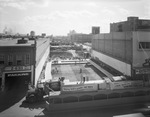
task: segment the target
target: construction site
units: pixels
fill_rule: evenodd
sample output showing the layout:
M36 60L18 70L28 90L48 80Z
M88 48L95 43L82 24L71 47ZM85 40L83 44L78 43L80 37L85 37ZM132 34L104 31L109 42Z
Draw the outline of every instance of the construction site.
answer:
M86 57L82 49L80 51L72 50L68 50L62 51L58 49L52 52L49 59L47 61L44 68L40 78L37 84L37 92L36 92L34 98L31 91L26 97L26 100L32 103L36 100L38 101L44 98L45 100L46 107L45 107L48 111L53 113L57 112L64 111L88 108L109 106L116 105L142 103L150 101L149 94L150 96L150 91L148 85L142 80L134 80L130 79L125 75L110 68L104 64L100 63L100 64L91 57Z

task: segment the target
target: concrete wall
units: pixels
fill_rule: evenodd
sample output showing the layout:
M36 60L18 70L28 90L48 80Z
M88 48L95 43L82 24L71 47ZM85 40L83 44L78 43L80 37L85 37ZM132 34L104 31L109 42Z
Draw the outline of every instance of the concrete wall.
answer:
M99 52L93 50L92 53L93 56L98 58L103 62L107 64L117 70L129 76L131 76L131 64L128 64L124 62L118 60L106 55Z
M132 104L141 103L145 102L150 101L150 96L144 97L146 96L140 96L138 97L134 97L118 98L113 99L101 100L88 101L78 102L69 103L57 104L47 104L47 108L50 112L54 112L67 110L71 110L85 108L101 107L106 106L111 106L126 104Z
M112 32L114 33L103 34L93 35L92 44L92 49L103 53L107 55L111 56L125 62L130 63L132 62L132 33L130 32L123 32L125 33L117 32Z
M46 65L45 72L45 80L48 81L46 80L51 80L52 78L52 74L51 73L52 69L51 71L52 62L48 62Z
M50 43L49 39L45 38L42 38L37 40L36 53L36 65L40 64L39 63L39 62L44 54L47 48L50 44Z
M50 46L49 46L44 53L44 54L38 63L37 67L36 65L35 76L35 85L36 85L42 70L47 58L49 57L50 50Z
M133 67L142 67L142 64L146 61L144 60L150 58L150 49L144 50L140 49L142 50L139 49L139 42L150 42L150 32L143 32L137 31L139 32L133 32Z
M95 35L93 36L92 45L92 49L96 51L97 53L91 55L95 56L99 56L98 58L102 61L102 59L105 63L110 65L116 69L124 73L125 68L126 64L121 64L122 67L120 68L112 63L109 63L110 60L111 62L113 61L109 59L105 60L100 56L97 54L98 53L106 55L106 56L110 56L113 60L113 58L124 63L127 63L131 67L131 65L133 69L138 68L143 68L143 63L145 63L146 58L147 60L150 59L150 49L139 49L139 42L150 42L150 32L134 31L136 32L112 32L108 34L103 34ZM114 63L118 63L120 62L116 62ZM145 72L148 72L148 68L147 71ZM127 70L131 70L131 68L130 69ZM144 73L144 72L145 71L141 72ZM148 62L147 65L149 64Z
M144 88L142 89L134 89L116 90L113 91L109 90L100 90L97 92L92 92L74 93L65 95L61 95L61 94L57 96L54 95L54 96L49 97L49 102L46 103L46 108L51 112L55 112L65 110L71 110L83 108L88 108L108 106L113 105L113 106L117 105L126 104L132 104L144 102L150 101L149 89L148 88ZM56 104L54 100L58 100L56 102Z

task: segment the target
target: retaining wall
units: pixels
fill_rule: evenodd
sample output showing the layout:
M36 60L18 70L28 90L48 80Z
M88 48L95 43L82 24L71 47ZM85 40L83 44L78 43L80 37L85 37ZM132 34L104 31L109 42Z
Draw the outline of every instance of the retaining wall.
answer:
M144 88L140 89L134 89L116 90L112 90L114 91L109 90L105 90L94 92L79 93L73 94L61 95L61 94L57 96L50 96L48 101L46 103L46 108L51 112L68 110L72 110L76 109L85 108L99 107L117 105L126 104L143 103L149 101L150 101L150 90L147 88Z

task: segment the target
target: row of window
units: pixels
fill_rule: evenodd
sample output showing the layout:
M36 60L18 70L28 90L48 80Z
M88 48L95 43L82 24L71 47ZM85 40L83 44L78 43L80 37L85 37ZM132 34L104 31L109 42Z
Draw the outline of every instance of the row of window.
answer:
M150 42L139 42L139 49L150 49Z
M7 55L5 59L5 55L0 55L0 65L2 65L6 63L4 62L8 62L5 64L10 65L8 66L15 65L24 65L22 64L26 65L30 65L30 54L20 55L15 55L9 54L11 55Z

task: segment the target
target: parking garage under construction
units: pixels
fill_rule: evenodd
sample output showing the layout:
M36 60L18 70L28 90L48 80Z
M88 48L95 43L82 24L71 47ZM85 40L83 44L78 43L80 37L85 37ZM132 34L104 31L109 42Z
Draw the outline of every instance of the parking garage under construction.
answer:
M68 59L62 60L57 58L47 62L47 64L45 70L45 76L42 80L50 82L53 81L60 81L60 85L59 86L57 82L55 82L50 86L48 86L55 90L52 90L54 91L47 89L48 100L47 98L46 103L46 108L51 112L60 111L68 109L87 108L87 107L92 108L90 107L104 106L120 104L134 103L139 102L144 102L149 100L150 91L148 87L145 86L142 80L138 80L134 81L133 80L129 80L124 76L115 76L115 74L112 74L100 66L99 66L93 62L89 59ZM63 77L63 80L59 80L62 79Z

